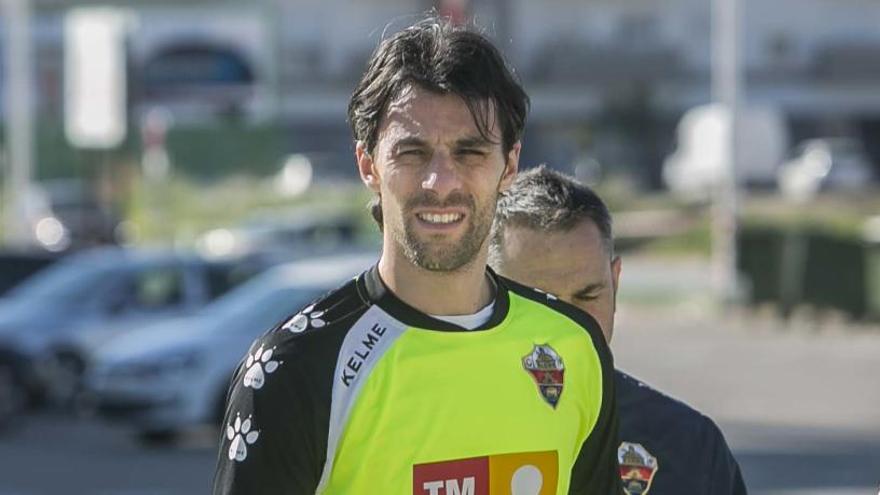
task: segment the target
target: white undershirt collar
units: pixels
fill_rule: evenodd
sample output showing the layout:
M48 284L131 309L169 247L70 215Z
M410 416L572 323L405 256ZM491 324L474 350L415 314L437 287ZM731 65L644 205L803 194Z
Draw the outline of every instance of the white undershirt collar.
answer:
M447 315L443 316L437 315L429 315L434 318L454 324L465 329L472 330L481 326L487 322L493 314L495 302L494 299L489 304L475 313L466 315Z

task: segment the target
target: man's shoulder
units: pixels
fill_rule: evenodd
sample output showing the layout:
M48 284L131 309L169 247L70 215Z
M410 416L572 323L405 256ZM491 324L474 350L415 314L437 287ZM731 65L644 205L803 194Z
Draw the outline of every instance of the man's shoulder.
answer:
M603 344L599 347L607 347L600 326L591 315L576 307L561 300L553 294L545 292L539 289L524 285L511 279L501 276L497 277L511 293L537 304L532 305L533 311L544 311L554 314L562 314L586 330L597 344Z
M666 395L641 381L619 370L615 370L616 391L619 416L619 434L621 442L618 452L620 466L650 467L657 475L655 484L657 493L707 493L746 494L739 468L720 429L712 419L684 402Z
M338 343L357 320L369 308L369 303L358 288L357 279L354 279L310 302L294 313L288 315L259 338L253 345L271 346L284 353L311 353L317 348L328 346L338 348Z
M620 370L615 369L616 388L618 396L618 406L621 410L628 409L638 411L640 415L648 415L654 417L661 417L667 420L685 423L691 426L697 424L712 423L711 419L693 407L656 389L644 382Z
M697 451L719 448L727 448L722 431L712 419L688 404L670 396L619 370L615 370L617 402L620 418L620 428L622 436L653 438L665 438L683 447L688 443L688 448Z

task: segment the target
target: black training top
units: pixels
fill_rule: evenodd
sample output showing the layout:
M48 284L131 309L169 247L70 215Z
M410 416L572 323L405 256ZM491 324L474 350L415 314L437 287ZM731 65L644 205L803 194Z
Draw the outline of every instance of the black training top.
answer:
M468 330L417 311L384 287L375 267L305 309L254 342L232 381L214 487L214 495L397 494L431 495L546 494L620 495L616 457L617 431L612 357L598 326L590 316L552 297L490 273L497 289L492 317L480 328Z
M617 454L626 495L743 495L747 493L738 465L717 425L709 418L685 404L667 396L617 369L615 375L621 443Z

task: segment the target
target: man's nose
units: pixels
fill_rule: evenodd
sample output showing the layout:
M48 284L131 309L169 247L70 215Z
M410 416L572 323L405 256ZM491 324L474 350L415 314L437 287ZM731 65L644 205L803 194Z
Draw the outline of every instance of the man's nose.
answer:
M433 155L428 165L425 170L425 175L421 185L423 189L434 191L439 197L444 197L450 193L461 188L461 179L455 163L448 153L441 151L437 151Z

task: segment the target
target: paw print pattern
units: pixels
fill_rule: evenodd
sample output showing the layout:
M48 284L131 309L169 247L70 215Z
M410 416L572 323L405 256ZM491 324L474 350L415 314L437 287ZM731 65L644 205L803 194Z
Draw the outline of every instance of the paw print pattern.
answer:
M263 346L260 346L253 355L249 354L245 363L247 369L243 381L244 386L259 389L263 386L266 380L266 375L275 371L281 363L271 359L275 348L264 350Z
M315 305L310 305L292 318L282 327L294 333L300 333L311 327L312 328L320 328L326 325L326 323L322 318L326 312L322 311L314 311Z
M228 459L240 462L245 460L248 454L247 446L255 443L259 437L259 431L251 431L252 423L251 416L242 421L240 415L237 413L235 421L226 427L226 436L231 442L228 452Z

